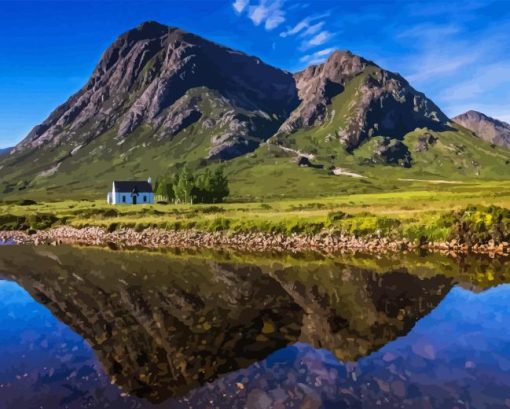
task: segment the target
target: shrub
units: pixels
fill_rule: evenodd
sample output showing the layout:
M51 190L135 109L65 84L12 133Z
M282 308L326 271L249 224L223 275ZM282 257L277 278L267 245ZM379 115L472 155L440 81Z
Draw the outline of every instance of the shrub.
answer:
M50 228L54 224L59 220L58 217L53 214L49 214L35 213L37 214L27 215L25 224L31 228L37 230Z
M16 203L17 205L22 206L28 206L37 204L37 202L33 200L29 199L24 199L17 202Z
M230 226L230 221L229 219L221 218L215 218L209 223L208 230L213 232L218 231L228 230Z
M329 212L327 215L327 219L330 224L331 224L337 221L346 219L353 216L351 216L343 211L332 211L334 212Z

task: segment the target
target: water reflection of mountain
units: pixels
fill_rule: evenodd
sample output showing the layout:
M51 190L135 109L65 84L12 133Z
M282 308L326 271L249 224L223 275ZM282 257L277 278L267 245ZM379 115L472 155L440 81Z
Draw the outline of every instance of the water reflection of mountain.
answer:
M0 274L18 282L37 300L49 308L55 316L70 326L90 343L109 376L127 392L157 402L172 396L180 396L212 379L248 366L265 358L272 352L292 343L303 342L332 351L335 356L345 361L352 361L364 356L410 330L416 321L425 315L439 303L453 285L453 278L438 273L410 274L403 268L374 271L363 266L340 262L262 263L258 265L245 262L187 257L141 252L116 252L98 249L76 249L65 247L11 247L0 251Z

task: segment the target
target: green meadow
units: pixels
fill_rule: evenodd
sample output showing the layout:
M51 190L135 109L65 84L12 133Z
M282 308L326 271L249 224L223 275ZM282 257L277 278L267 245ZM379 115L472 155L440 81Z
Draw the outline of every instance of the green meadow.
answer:
M510 210L510 186L510 182L497 181L480 183L470 182L452 184L416 182L410 182L410 190L379 193L360 193L305 199L269 200L261 202L233 202L214 205L188 205L162 204L131 206L109 206L102 200L70 200L50 202L13 201L0 204L0 230L29 229L41 229L66 225L77 227L99 226L112 230L128 227L141 231L150 227L174 230L185 229L196 229L204 231L245 232L260 232L284 234L315 234L325 230L357 236L376 236L414 240L440 241L454 238L473 242L486 241L492 238L498 241L506 240L510 232Z

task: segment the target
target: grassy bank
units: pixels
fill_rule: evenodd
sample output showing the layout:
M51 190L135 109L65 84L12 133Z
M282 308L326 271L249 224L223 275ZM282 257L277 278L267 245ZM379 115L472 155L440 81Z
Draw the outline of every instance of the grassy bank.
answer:
M485 242L493 238L496 242L508 240L510 235L510 211L504 210L510 208L510 184L496 183L492 184L455 186L446 191L443 187L435 189L371 194L358 194L316 199L276 201L261 203L230 203L218 205L184 205L162 204L138 206L109 206L102 201L65 201L49 203L13 202L0 204L0 230L36 230L65 225L76 227L101 226L111 231L128 226L139 231L149 227L177 230L194 228L202 231L263 232L287 234L314 234L326 229L358 237L373 236L424 241L443 241L455 239L468 243Z

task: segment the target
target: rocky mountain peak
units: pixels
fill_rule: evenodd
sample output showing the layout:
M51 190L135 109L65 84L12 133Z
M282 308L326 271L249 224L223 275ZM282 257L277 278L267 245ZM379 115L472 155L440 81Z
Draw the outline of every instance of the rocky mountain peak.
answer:
M117 138L126 138L142 125L152 127L156 139L172 137L184 129L201 120L211 135L210 157L229 158L252 150L273 133L297 103L297 93L294 79L291 74L270 66L255 58L222 46L174 27L165 26L156 22L146 22L120 36L104 53L90 79L82 89L54 111L44 123L38 126L15 148L19 151L44 146L56 147L70 142L70 151L77 146L83 146L110 129L115 129ZM204 92L193 92L202 86ZM210 112L212 104L215 112ZM206 97L205 89L210 91Z
M492 144L508 148L510 148L510 124L496 119L474 110L470 110L453 118L453 121L471 131L480 138Z
M295 75L300 101L300 105L281 126L279 132L283 134L291 133L302 128L322 125L327 121L338 121L339 125L336 131L336 135L349 151L354 149L366 139L378 135L399 138L418 127L427 127L433 129L447 128L448 119L433 102L412 88L406 80L399 75L382 69L374 63L354 54L349 51L334 51L324 63L310 66ZM343 93L349 87L349 105L345 110L344 117L335 119L336 110L328 109L334 98Z

